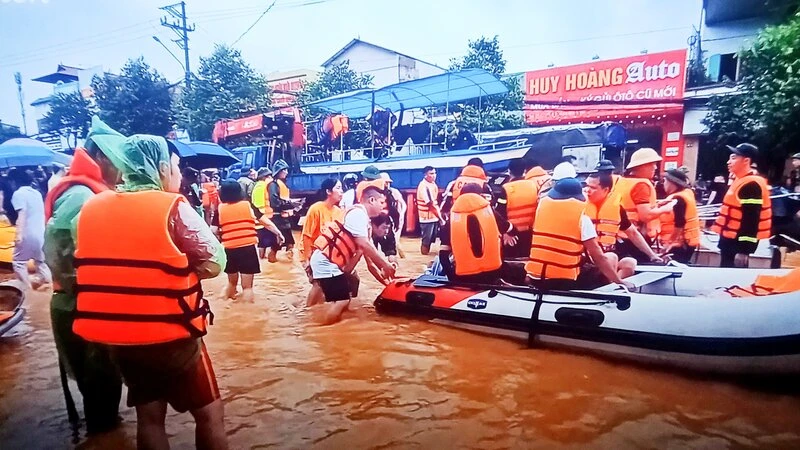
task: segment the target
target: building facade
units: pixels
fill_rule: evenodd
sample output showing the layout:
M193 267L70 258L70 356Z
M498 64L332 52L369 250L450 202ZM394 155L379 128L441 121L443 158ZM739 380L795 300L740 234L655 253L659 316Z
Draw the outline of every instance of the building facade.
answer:
M684 164L684 138L682 133L684 114L683 102L686 70L686 49L640 55L610 60L599 60L588 63L526 72L524 77L525 111L525 122L531 126L564 125L579 123L597 123L607 121L619 122L628 130L629 139L637 140L640 147L650 147L656 149L663 157L662 170L676 168Z
M310 82L315 81L319 76L319 72L314 70L306 69L280 72L274 72L267 75L267 81L270 87L272 104L273 108L284 108L292 105L295 101L297 95L302 89L304 84Z
M46 143L55 150L74 147L82 142L72 137L65 137L52 133L43 133L42 120L50 110L51 102L60 94L70 94L79 93L86 99L92 99L94 95L91 85L94 76L103 76L103 71L101 65L89 68L83 68L59 64L55 72L32 79L32 81L50 84L53 90L50 95L34 100L31 104L34 108L34 118L36 122L38 133L37 138Z
M321 65L325 69L338 65L345 61L349 61L349 68L360 74L373 76L373 87L378 88L405 81L414 80L444 73L447 70L435 65L383 47L357 39L353 39Z
M683 133L685 140L685 163L690 169L690 176L702 175L707 179L723 174L726 155L716 155L710 152L713 147L708 138L708 131L703 122L709 111L708 103L713 96L737 95L738 91L737 82L741 79L742 69L737 53L741 50L749 47L763 28L771 24L777 23L785 14L780 2L773 3L774 8L766 8L764 0L704 0L701 23L696 35L691 39L692 45L690 58L697 58L697 64L704 68L704 78L688 85L684 95L685 113L683 125Z

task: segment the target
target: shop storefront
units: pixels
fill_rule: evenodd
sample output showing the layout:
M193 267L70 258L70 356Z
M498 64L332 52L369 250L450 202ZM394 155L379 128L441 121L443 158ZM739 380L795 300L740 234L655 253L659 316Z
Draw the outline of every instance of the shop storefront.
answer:
M524 81L525 107L525 120L528 125L539 126L612 121L623 124L629 133L629 139L639 140L639 146L655 148L663 157L662 170L679 167L685 163L683 130L684 112L683 102L686 66L686 50L670 51L562 67L526 72Z

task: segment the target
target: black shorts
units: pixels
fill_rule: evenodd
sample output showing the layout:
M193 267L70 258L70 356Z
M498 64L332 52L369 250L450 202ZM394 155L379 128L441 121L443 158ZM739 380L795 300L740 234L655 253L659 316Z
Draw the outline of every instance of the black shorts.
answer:
M348 277L343 274L334 277L317 279L325 297L325 302L333 302L337 301L350 300L351 296L351 289Z
M260 228L262 229L257 229L258 243L257 247L261 249L269 248L276 244L276 238L275 234L265 228Z
M630 240L624 239L625 240L618 241L614 248L614 253L616 253L620 260L626 257L631 257L637 260L637 264L651 264L650 257L635 246Z
M227 264L225 268L225 273L230 274L234 274L238 273L245 274L256 274L261 272L260 264L255 244L237 248L226 248L225 251L227 258Z
M610 283L596 265L585 263L581 267L580 272L576 280L562 279L534 280L529 277L528 283L539 289L546 290L592 290Z

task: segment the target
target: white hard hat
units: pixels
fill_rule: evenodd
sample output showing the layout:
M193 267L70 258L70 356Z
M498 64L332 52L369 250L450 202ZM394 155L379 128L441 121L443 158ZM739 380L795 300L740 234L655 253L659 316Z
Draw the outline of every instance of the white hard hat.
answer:
M557 181L566 178L577 178L577 173L574 166L568 162L562 162L555 167L552 176L552 180Z

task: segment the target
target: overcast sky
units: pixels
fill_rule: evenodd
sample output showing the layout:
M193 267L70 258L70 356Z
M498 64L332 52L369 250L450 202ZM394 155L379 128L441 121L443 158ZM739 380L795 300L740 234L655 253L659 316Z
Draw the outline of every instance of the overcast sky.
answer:
M265 73L302 68L315 68L355 37L446 67L450 58L464 54L468 40L498 34L509 72L541 69L552 63L559 66L590 61L594 55L607 59L638 54L642 50L653 52L684 48L693 26L699 23L702 0L340 0L280 0L236 45L253 67ZM36 131L31 100L51 94L52 86L29 80L54 71L58 63L88 67L100 65L106 70L116 72L127 59L141 56L173 82L182 78L182 68L151 36L156 35L183 61L182 50L172 43L172 31L160 26L160 18L166 14L158 8L169 3L152 0L0 0L0 119L5 123L22 124L13 73L18 71L22 74L29 132ZM187 16L198 28L190 34L191 66L196 69L199 56L209 54L215 43L233 43L269 5L273 0L187 0Z

